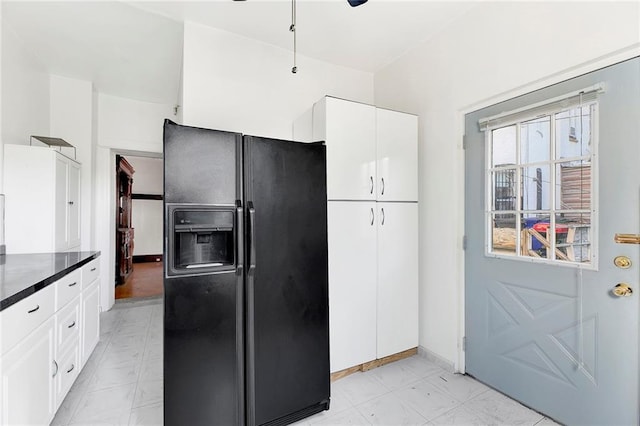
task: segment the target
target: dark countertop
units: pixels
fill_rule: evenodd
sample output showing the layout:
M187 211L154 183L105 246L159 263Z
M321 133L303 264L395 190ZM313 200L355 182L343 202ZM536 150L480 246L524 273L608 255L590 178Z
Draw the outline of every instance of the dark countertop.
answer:
M58 280L65 275L83 266L100 255L100 251L86 251L80 252L37 253L33 254L12 254L0 256L0 311L1 311Z

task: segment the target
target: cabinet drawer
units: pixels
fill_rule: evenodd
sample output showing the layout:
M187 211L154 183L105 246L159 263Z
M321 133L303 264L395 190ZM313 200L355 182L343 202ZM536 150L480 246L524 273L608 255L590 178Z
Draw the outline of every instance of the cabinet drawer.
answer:
M90 262L82 267L82 290L86 289L98 278L100 271L100 266L99 259L95 259Z
M60 406L78 375L81 368L80 363L80 358L79 354L80 350L78 340L76 340L73 346L68 350L60 355L57 359L58 370L54 378L55 382L55 391L56 409Z
M0 312L0 327L2 334L0 341L0 354L3 354L13 347L54 314L55 310L54 303L55 285L50 285L41 290Z
M55 311L59 310L75 297L81 293L81 270L77 269L56 282L55 286L56 288L56 302Z
M74 339L79 339L80 321L80 296L78 296L56 314L56 331L57 347L61 350L67 348Z

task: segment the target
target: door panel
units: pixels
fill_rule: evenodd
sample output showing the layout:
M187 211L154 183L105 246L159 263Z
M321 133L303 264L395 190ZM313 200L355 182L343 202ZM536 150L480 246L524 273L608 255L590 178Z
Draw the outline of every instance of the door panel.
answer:
M330 334L331 372L335 372L376 359L376 238L376 202L344 201L329 201L328 206L329 275L330 319Z
M630 297L614 297L610 290L619 282L627 282L636 290L639 285L638 264L640 260L639 246L615 244L615 233L640 233L640 169L637 165L640 149L640 61L635 58L467 115L466 120L467 149L466 153L465 228L468 244L465 258L466 368L469 374L546 415L566 424L638 424L638 291ZM595 168L596 177L594 194L598 231L593 243L599 257L595 269L562 266L486 256L485 189L485 134L479 131L479 119L526 106L590 86L605 82L605 92L598 96L598 144ZM615 268L613 260L618 254L630 257L634 265L628 269Z
M416 231L418 227L418 203L385 203L377 202L378 214L378 256L377 269L378 273L377 294L377 358L381 358L419 346L418 345L418 236Z
M418 192L417 188L418 182L417 152L418 124L417 116L409 114L377 108L376 112L377 164L377 200L382 201L417 201Z
M326 102L326 127L327 155L327 194L329 200L375 200L376 196L375 186L376 178L376 110L374 106L327 97Z
M55 238L54 242L56 251L65 251L68 247L68 214L69 210L68 199L68 163L63 157L56 155L55 166Z
M68 219L69 223L69 239L68 243L70 248L75 247L80 245L80 200L80 176L81 172L80 165L70 161L68 164L69 193L68 198L68 203L69 215Z
M248 423L259 425L278 420L278 424L284 424L289 415L307 409L318 411L328 408L329 391L329 338L327 252L327 219L325 147L320 144L307 144L245 136L245 188L246 204L249 215L249 237L247 244L249 266L247 286L247 365Z
M164 425L226 425L242 423L243 400L242 392L241 338L242 320L238 318L243 302L236 273L232 272L186 277L164 277Z

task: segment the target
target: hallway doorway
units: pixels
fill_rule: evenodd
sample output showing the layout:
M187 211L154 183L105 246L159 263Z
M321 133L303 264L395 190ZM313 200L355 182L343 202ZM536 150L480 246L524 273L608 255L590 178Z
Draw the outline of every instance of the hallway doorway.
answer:
M122 191L123 184L116 178L117 201L116 206L116 245L115 250L116 262L115 299L121 299L162 296L163 290L162 266L163 254L162 236L163 232L163 215L162 211L163 199L163 159L126 154L116 155L115 171L118 178L124 162L130 171L128 177L128 190ZM128 216L127 229L122 229L121 217ZM128 238L118 238L125 232ZM123 274L122 265L127 265ZM127 199L123 202L123 192Z

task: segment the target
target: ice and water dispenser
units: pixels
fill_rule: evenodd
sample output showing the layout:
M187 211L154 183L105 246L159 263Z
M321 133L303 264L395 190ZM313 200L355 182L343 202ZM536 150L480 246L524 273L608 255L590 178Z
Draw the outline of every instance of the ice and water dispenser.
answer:
M168 275L189 275L235 269L235 255L234 208L229 208L206 206L168 205L167 216L169 225L168 234Z

